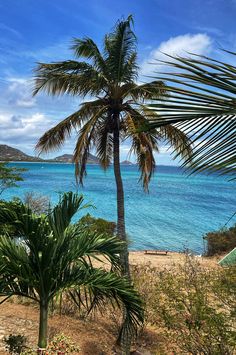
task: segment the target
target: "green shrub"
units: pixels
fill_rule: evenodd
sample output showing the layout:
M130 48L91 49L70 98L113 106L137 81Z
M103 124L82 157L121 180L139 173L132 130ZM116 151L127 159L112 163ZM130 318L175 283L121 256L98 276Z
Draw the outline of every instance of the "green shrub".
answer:
M234 225L234 226L227 229L222 229L218 231L212 232L207 233L204 237L204 240L206 240L206 256L211 256L225 252L229 252L230 251L234 248L236 247L236 225Z
M17 354L21 354L21 353L26 347L27 338L25 336L18 334L20 335L15 335L11 334L7 337L4 337L3 340L6 345L5 347L8 352L13 355Z
M46 350L44 351L44 355L57 355L72 354L77 355L80 351L79 347L75 345L72 341L70 337L64 335L64 334L60 334L55 336L54 337L49 343ZM38 352L31 349L29 349L21 353L21 355L36 355L39 353Z
M84 227L92 233L96 232L96 233L100 234L104 234L108 236L113 236L115 232L116 227L116 223L111 221L108 221L104 219L100 218L96 218L92 216L88 213L80 219L78 223L82 226Z
M6 223L2 223L0 219L0 235L7 235L11 237L18 237L18 228L14 226L11 224ZM15 198L10 201L0 200L0 206L1 210L3 208L10 209L15 212L19 211L20 207L20 199Z
M186 257L185 265L181 266L176 266L169 270L165 270L159 271L147 265L135 267L133 271L135 286L144 297L146 304L146 322L158 328L160 334L164 334L165 338L164 343L168 348L166 353L186 354L226 355L233 354L236 348L236 268L232 269L222 269L210 270L202 269L199 263L193 258Z

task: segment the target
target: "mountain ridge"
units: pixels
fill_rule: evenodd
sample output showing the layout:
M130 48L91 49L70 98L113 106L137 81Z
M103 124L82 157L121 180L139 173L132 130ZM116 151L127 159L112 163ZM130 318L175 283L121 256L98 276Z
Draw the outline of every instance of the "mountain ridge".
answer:
M73 155L71 154L64 154L51 159L44 159L34 156L29 155L20 150L4 144L0 144L0 161L10 162L12 161L33 162L49 162L68 163L72 163L73 161ZM99 164L99 161L97 157L90 153L88 159L87 163L90 164ZM120 163L122 165L130 166L135 165L135 164L127 160L125 160Z
M34 156L29 155L20 150L4 144L0 144L0 161L9 162L13 161L32 162L54 162L67 163L72 162L73 155L71 154L66 154L50 159L44 159ZM96 156L89 154L88 163L93 164L98 164L98 160Z

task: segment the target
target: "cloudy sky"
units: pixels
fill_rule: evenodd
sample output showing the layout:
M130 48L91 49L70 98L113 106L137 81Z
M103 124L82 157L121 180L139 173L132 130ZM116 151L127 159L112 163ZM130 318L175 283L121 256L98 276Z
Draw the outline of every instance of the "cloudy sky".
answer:
M41 94L36 97L32 97L32 83L33 71L38 61L45 62L72 59L70 49L71 39L75 37L92 37L100 46L105 33L110 31L118 19L133 14L135 23L135 29L138 39L139 64L142 75L141 80L155 71L160 69L153 65L154 60L162 56L161 52L176 54L183 54L189 51L196 53L209 55L222 59L226 56L219 48L236 51L236 32L235 28L236 0L174 0L170 1L158 0L121 0L117 1L109 0L89 0L85 1L73 0L1 0L0 5L0 144L7 144L20 149L29 154L34 154L34 146L41 134L76 109L80 103L79 99L67 97L54 98ZM166 147L162 146L156 161L160 164L173 164L170 154ZM73 152L74 138L72 138L58 154ZM128 143L122 146L122 159L127 159Z

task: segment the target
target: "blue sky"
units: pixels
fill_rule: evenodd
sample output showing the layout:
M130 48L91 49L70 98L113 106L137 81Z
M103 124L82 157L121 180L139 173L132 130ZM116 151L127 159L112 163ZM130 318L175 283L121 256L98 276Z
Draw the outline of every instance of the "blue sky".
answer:
M100 45L102 41L104 34L110 31L118 19L133 14L135 23L135 31L138 38L138 49L140 70L143 75L151 75L157 68L150 64L156 59L162 58L161 51L173 54L182 54L188 51L212 56L222 59L227 59L227 55L220 51L220 47L236 51L236 31L235 26L236 0L174 0L170 1L156 0L137 1L89 0L85 1L73 0L6 0L0 2L0 143L11 145L33 155L35 144L42 133L79 107L80 99L68 97L53 98L42 94L33 98L31 94L33 70L37 61L48 62L72 58L69 48L72 37L91 37ZM157 157L157 164L173 164L167 147L161 146L160 153ZM58 154L72 152L75 138L73 137ZM126 159L129 146L126 142L122 147L121 152L122 159Z

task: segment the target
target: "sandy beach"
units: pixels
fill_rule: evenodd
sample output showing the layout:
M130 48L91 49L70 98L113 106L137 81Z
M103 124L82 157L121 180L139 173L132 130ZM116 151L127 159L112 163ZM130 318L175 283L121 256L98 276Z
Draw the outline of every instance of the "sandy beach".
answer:
M179 265L183 264L186 257L184 253L168 252L167 255L163 254L145 254L145 251L133 251L129 253L130 263L132 265L149 264L154 267L160 268L161 269L165 268L169 269L175 266L175 265ZM223 256L206 257L202 256L193 256L193 258L196 258L203 267L211 268L212 267L218 267L218 261L222 259Z

